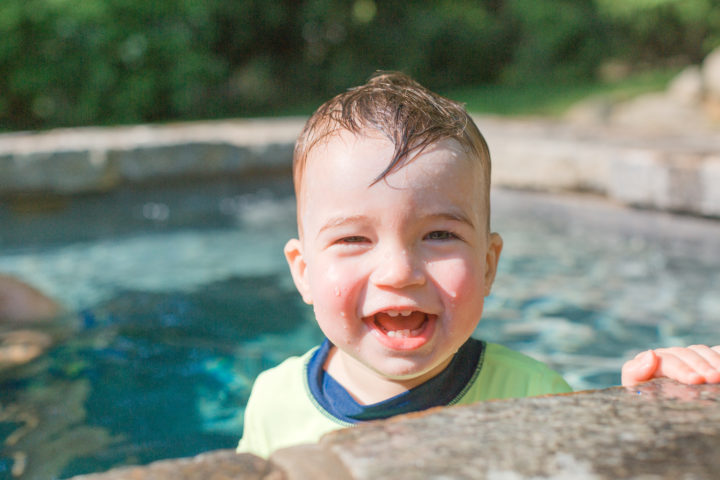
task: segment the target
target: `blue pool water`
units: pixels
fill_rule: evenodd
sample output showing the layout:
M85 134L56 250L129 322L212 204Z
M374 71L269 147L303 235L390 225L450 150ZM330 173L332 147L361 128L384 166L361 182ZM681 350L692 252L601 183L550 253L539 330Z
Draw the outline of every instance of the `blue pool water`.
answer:
M294 291L282 254L282 245L294 232L294 206L289 181L268 179L262 181L184 185L48 201L43 204L0 204L0 272L15 274L63 302L73 312L46 330L56 341L44 355L25 365L0 371L0 478L12 478L12 468L24 478L59 478L157 459L192 455L211 449L234 447L241 434L243 408L255 375L290 355L303 352L321 339L308 310ZM641 349L676 344L720 342L720 222L624 209L585 197L559 197L497 190L493 194L493 228L506 239L498 277L476 335L523 351L557 368L577 390L618 384L621 363Z

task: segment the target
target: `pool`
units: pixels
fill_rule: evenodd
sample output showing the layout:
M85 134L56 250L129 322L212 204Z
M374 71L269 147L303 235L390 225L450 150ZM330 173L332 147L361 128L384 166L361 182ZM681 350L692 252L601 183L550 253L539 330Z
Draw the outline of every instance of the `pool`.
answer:
M234 446L241 434L243 408L256 373L316 344L321 338L308 309L294 291L281 250L286 240L295 230L291 183L286 179L267 178L258 180L184 184L52 200L39 207L35 204L0 205L0 272L14 273L63 302L72 311L49 330L56 342L41 358L0 373L0 478L12 478L11 469L23 478L58 478ZM564 197L498 190L493 192L493 227L506 239L498 277L476 336L500 342L541 359L560 371L576 390L617 385L622 361L641 349L664 345L720 341L720 222L653 212L629 210L587 197Z

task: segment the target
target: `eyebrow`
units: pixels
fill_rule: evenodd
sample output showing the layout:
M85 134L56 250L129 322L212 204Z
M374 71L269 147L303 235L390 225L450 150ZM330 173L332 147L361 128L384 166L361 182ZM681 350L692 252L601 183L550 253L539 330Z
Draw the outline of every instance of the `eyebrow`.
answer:
M467 224L472 227L474 227L474 224L467 216L460 212L454 213L456 212L441 212L439 213L431 214L426 216L426 218L439 218L454 221L456 221Z
M325 231L329 229L342 226L348 224L359 223L357 222L367 221L368 217L363 215L353 215L351 216L341 216L331 217L319 230L317 236L319 236Z
M338 216L330 218L319 230L317 236L319 236L325 231L332 228L339 227L349 224L357 223L367 221L369 217L362 215L353 215L349 216ZM441 219L463 223L473 228L476 228L474 224L467 216L460 212L439 212L435 213L430 213L422 216L422 220L433 219Z

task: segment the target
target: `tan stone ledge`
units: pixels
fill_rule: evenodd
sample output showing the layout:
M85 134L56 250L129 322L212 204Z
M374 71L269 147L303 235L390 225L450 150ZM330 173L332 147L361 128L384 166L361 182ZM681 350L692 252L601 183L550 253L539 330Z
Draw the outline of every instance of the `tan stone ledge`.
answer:
M439 408L337 431L324 436L318 444L293 447L277 451L266 461L250 455L236 455L229 451L210 452L194 458L162 461L143 467L125 467L104 473L73 477L73 480L115 480L119 479L194 480L207 479L326 480L486 479L490 480L569 479L609 480L616 479L674 480L680 478L699 480L716 480L720 465L720 385L685 386L665 379L648 382L630 390L620 387L562 395L487 402L473 405Z
M716 187L720 178L720 130L682 131L666 133L574 124L543 119L511 119L477 115L476 122L487 138L493 157L493 182L496 186L554 192L591 192L633 206L720 217L720 191ZM304 118L235 120L103 128L58 129L45 132L0 134L0 195L23 195L37 193L71 194L112 189L125 184L164 180L176 177L205 177L231 174L249 175L265 171L289 173L293 143L304 122Z

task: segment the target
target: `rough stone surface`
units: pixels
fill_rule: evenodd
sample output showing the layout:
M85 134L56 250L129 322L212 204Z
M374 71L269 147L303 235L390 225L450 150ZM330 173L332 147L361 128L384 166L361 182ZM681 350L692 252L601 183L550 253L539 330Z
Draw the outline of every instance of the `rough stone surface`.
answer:
M114 469L104 473L76 476L72 480L258 480L262 479L273 480L282 480L286 478L283 472L275 468L266 461L255 456L243 454L239 455L231 450L220 450L199 455L193 458L159 461L143 467L130 467Z
M696 105L685 101L681 101L665 92L659 92L642 95L630 101L622 103L614 107L609 118L610 123L617 128L629 128L637 130L653 131L659 134L676 131L679 125L697 130L710 128L704 110Z
M699 175L702 183L702 187L704 194L703 200L700 205L700 213L706 215L711 216L720 217L720 188L717 187L720 185L720 154L707 159L702 166L702 171Z
M338 456L319 445L305 445L279 450L272 455L270 461L275 468L284 472L288 480L352 480L352 476Z
M672 80L667 89L667 93L670 98L683 104L690 105L696 105L702 102L704 93L704 84L700 67L694 65L686 68Z
M702 66L702 72L704 87L708 94L716 99L720 99L720 48L717 48L706 57Z
M720 468L720 385L686 386L669 381L658 380L629 391L621 387L587 393L483 403L478 405L440 409L424 414L404 416L388 421L368 424L332 433L321 439L321 446L339 456L353 479L540 479L588 479L597 480L627 478L660 479L716 479Z
M0 134L0 194L54 193L67 194L106 190L127 183L137 183L184 176L198 177L231 174L241 175L253 171L289 171L294 141L305 119L284 118L215 122L202 122L164 125L143 125L132 127L60 129L47 132Z

